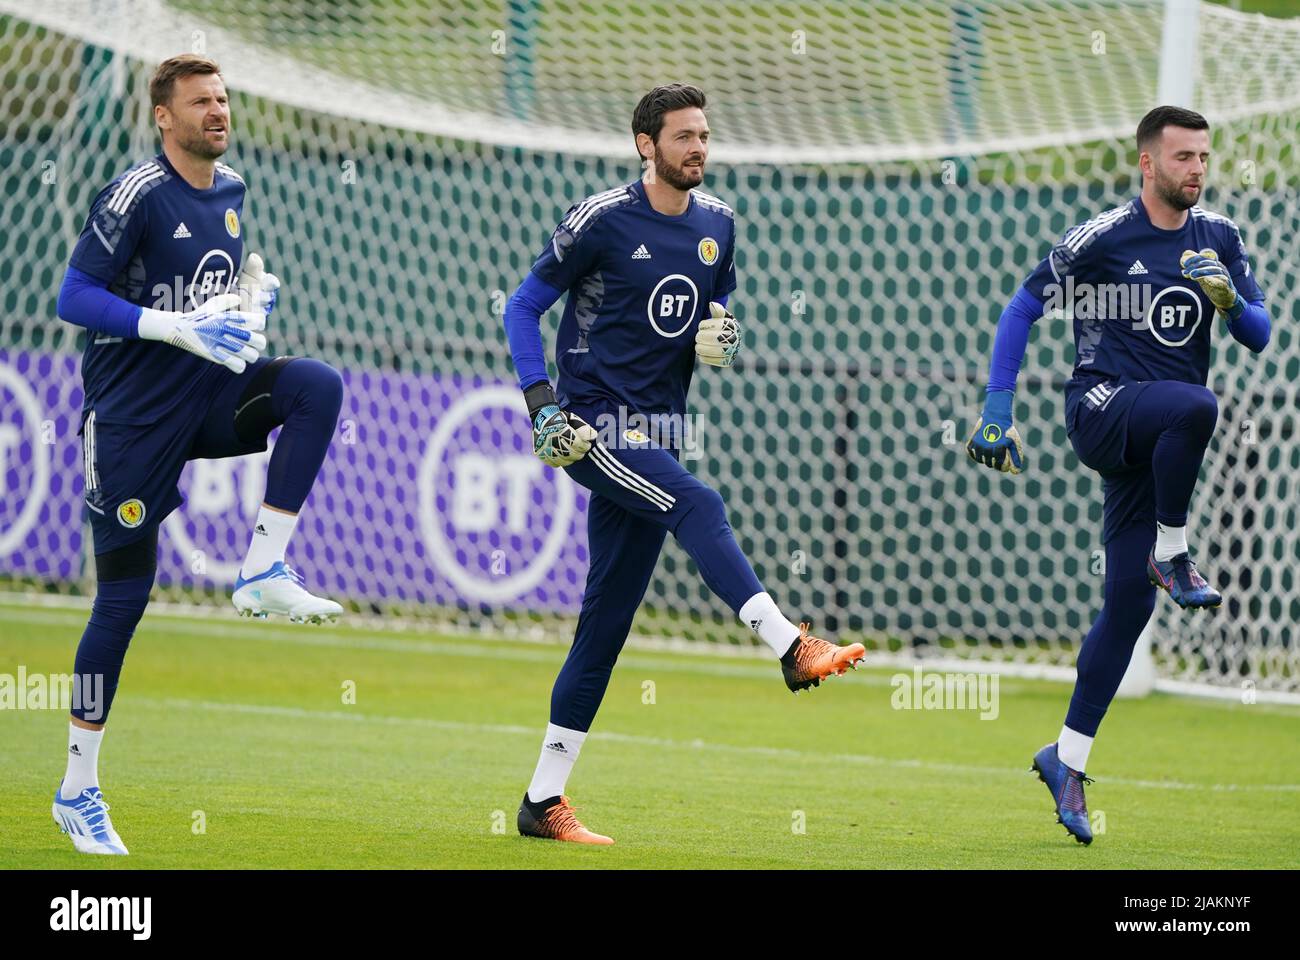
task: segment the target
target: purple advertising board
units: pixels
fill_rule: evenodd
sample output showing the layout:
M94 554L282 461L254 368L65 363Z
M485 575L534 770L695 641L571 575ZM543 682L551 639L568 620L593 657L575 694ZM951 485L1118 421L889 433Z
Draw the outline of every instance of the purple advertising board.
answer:
M533 456L528 419L515 385L474 378L344 370L345 399L332 446L305 507L287 559L305 574L310 588L342 600L575 612L580 604L587 563L586 524L589 493ZM0 573L56 581L78 577L90 549L84 520L82 451L78 433L82 395L78 355L0 349L0 473L6 494L0 501ZM186 502L162 522L159 585L230 585L247 548L252 519L264 493L266 469L276 437L267 453L237 458L190 461L178 484Z

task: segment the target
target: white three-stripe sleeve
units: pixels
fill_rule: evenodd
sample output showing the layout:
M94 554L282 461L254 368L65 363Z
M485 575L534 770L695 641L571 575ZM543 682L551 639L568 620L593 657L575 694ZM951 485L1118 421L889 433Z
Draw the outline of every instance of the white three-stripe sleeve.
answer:
M143 186L148 183L161 178L165 175L165 171L155 165L144 167L125 178L108 203L108 210L118 214L122 214L128 211L135 197Z

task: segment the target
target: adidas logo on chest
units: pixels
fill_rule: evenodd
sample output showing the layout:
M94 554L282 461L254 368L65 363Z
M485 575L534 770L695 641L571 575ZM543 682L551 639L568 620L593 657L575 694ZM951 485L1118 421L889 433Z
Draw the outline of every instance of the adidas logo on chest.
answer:
M182 220L177 226L172 236L173 239L183 239L191 237L191 233Z
M650 253L644 244L640 244L631 257L632 260L647 260L652 258Z

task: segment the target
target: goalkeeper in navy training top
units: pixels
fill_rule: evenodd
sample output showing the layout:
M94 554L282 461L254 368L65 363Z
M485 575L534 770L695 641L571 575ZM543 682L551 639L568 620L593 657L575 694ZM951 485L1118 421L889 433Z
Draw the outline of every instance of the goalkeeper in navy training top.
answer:
M640 180L596 194L570 208L505 310L505 329L533 427L535 453L592 491L588 519L590 568L573 645L553 688L550 716L537 766L518 813L518 829L525 835L587 843L613 843L578 823L563 792L669 531L695 561L705 582L779 658L788 688L797 692L847 670L866 654L861 643L839 648L787 619L761 584L736 542L721 498L679 463L688 388L697 363L730 367L740 346L740 327L725 304L735 286L735 219L730 206L700 190L710 143L704 94L692 85L672 84L651 89L634 109L632 129L645 172ZM556 344L558 387L549 384L539 318L568 290ZM640 429L621 429L628 423L658 424L653 437Z
M183 501L176 484L187 459L232 457L266 450L269 430L283 426L269 463L265 494L232 599L241 613L261 618L273 612L299 622L332 619L342 612L337 602L313 596L285 560L286 547L334 433L342 398L342 378L329 366L313 359L261 358L266 324L280 286L257 253L243 258L242 217L246 183L219 159L229 147L230 109L217 63L187 54L161 63L150 81L150 94L162 141L162 152L122 173L97 195L77 243L58 298L58 316L88 330L82 365L85 396L81 422L87 511L93 534L97 593L74 663L83 691L103 689L99 703L83 695L72 711L67 771L53 802L53 817L82 853L126 854L126 848L110 822L97 775L98 752L129 642L147 604L156 571L159 523Z
M1270 320L1237 226L1228 218L1199 208L1209 156L1208 122L1197 112L1163 105L1145 115L1136 132L1143 186L1139 196L1068 231L1027 279L1001 317L995 339L985 408L966 447L973 460L1002 471L1017 474L1026 466L1021 441L1012 421L1012 397L1032 324L1048 310L1072 310L1077 361L1066 389L1065 426L1078 459L1103 477L1105 579L1103 606L1079 653L1076 685L1059 740L1039 750L1032 765L1052 792L1059 820L1082 844L1093 840L1083 789L1091 744L1154 608L1158 587L1183 609L1218 608L1223 598L1197 569L1187 538L1188 511L1202 459L1218 418L1217 398L1207 387L1212 332L1218 317L1237 341L1258 354L1270 338Z

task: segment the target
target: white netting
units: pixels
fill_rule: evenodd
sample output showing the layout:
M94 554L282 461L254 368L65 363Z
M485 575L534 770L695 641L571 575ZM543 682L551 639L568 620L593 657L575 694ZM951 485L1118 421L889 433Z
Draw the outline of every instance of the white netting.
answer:
M571 201L637 176L628 122L635 100L654 82L686 78L707 89L716 144L707 187L738 211L737 296L748 339L737 369L699 371L692 397L706 428L697 473L724 493L742 544L781 605L882 648L1068 664L1100 603L1099 482L1078 464L1063 434L1061 389L1074 352L1065 320L1041 322L1026 361L1017 408L1033 459L1030 474L1006 480L969 465L961 446L977 411L995 319L1017 284L1064 228L1137 192L1132 130L1155 96L1162 3L714 3L702 19L698 3L383 2L322 5L285 0L0 3L0 137L5 203L0 372L9 447L0 532L20 527L24 490L43 489L52 509L0 563L19 577L64 585L77 579L87 547L77 529L79 487L75 421L75 331L54 319L54 294L91 196L131 162L156 150L144 81L158 59L198 47L221 62L232 94L235 138L227 159L249 181L248 238L286 282L274 343L279 352L318 355L348 372L345 422L295 548L318 581L362 606L495 629L571 616L580 595L586 532L536 527L534 516L568 502L579 519L586 501L529 466L523 417L494 386L512 381L500 308ZM1296 153L1300 138L1300 25L1203 7L1196 102L1214 121L1214 168L1204 205L1240 222L1275 318L1274 342L1260 359L1220 337L1212 379L1224 412L1192 510L1203 562L1230 599L1219 615L1189 621L1160 606L1158 664L1169 678L1299 690L1296 488L1299 356L1294 238L1300 230ZM162 583L178 596L223 591L245 533L212 518L233 497L257 503L259 471L222 461L189 469L190 505L169 525ZM702 640L749 642L670 542L637 628ZM54 437L43 451L19 429L35 409ZM36 485L42 454L50 481Z
M625 158L630 148L630 104L667 75L685 76L728 101L727 135L715 159L815 163L922 157L986 149L992 143L1018 148L1127 131L1133 103L1150 101L1159 51L1161 0L1125 3L997 2L864 3L860 2L714 3L704 16L690 3L601 3L529 0L339 3L324 10L308 0L211 2L204 0L57 1L23 10L21 15L154 62L174 52L176 40L226 56L231 85L284 103L475 141Z

